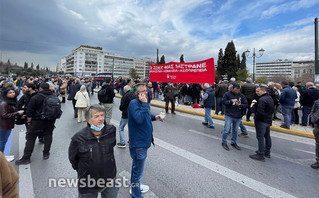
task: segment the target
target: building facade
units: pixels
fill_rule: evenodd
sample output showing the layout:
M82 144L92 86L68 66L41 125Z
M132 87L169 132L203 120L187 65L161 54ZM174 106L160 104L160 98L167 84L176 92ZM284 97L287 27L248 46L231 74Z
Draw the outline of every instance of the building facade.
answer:
M58 71L62 71L65 73L71 74L75 76L93 76L99 73L112 73L114 78L121 76L130 77L130 69L135 68L139 76L143 78L145 77L145 73L146 61L143 59L136 59L132 57L125 57L120 54L105 51L100 47L96 47L81 45L81 46L73 50L71 54L62 58L58 64L59 66Z
M288 79L294 81L300 81L301 78L305 78L307 76L312 77L310 76L314 76L314 61L294 61L285 59L285 60L278 59L273 61L256 63L256 78L260 77L264 77L268 80L275 81L280 81L284 79Z

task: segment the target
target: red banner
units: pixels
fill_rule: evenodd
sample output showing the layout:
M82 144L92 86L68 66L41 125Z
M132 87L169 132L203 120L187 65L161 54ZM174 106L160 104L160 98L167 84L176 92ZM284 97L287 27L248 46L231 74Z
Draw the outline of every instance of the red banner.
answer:
M211 58L206 60L196 62L186 63L175 62L171 62L164 64L150 64L150 81L165 82L172 81L172 83L206 83L213 84L215 81L215 77L214 60L215 59Z

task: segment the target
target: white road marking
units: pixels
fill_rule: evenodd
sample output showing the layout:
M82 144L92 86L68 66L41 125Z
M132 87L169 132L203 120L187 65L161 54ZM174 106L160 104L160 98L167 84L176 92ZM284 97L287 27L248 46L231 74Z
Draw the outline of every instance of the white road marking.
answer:
M308 151L300 149L293 148L293 150L295 150L307 153L315 155L315 152Z
M34 194L32 178L31 169L30 164L26 165L20 165L19 168L19 197L28 198L34 198L35 195ZM23 150L25 146L25 131L23 132L19 132L19 160L23 155Z
M273 157L276 157L280 159L288 161L292 163L299 164L297 165L309 166L308 160L302 159L293 159L286 156L274 153L271 153L272 158ZM200 135L217 140L219 140L221 141L222 139L218 137L213 135L205 134L205 133L190 129L189 132ZM256 149L258 148L243 144L237 142L237 143L240 147L245 148L249 150L256 151Z
M202 166L234 181L251 189L256 191L269 197L280 198L294 198L296 197L285 192L258 181L227 168L223 166L208 160L181 148L175 146L155 137L156 146L157 145L165 149L182 157ZM222 140L218 137L215 137L211 135L205 134L194 130L190 130L191 132L211 138L218 140ZM243 147L251 150L255 150L255 148L245 145L240 145ZM119 124L119 121L113 119L110 121L117 125ZM296 163L295 161L292 162Z
M145 198L158 198L158 196L157 196L150 190L147 192L142 194L142 197ZM128 179L130 182L131 176L131 174L127 171L125 170L121 172L120 171L119 176L120 176L124 178L124 177Z
M171 152L197 164L202 166L219 174L225 177L249 188L269 197L276 198L292 198L296 197L292 195L280 190L258 181L237 172L218 164L185 150L168 143L157 138L156 137L156 141L157 145Z

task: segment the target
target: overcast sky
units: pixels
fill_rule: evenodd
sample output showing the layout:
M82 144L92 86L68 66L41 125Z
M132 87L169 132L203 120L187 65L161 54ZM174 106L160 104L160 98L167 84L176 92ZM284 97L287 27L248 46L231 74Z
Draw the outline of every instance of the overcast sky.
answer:
M314 20L319 14L319 0L188 0L47 0L1 0L0 5L0 59L22 65L25 61L43 66L53 67L62 57L70 54L72 50L82 45L101 46L104 51L108 51L138 58L150 57L156 59L156 49L159 48L159 55L165 55L166 62L179 61L179 56L184 53L185 62L192 62L214 57L216 63L220 47L224 50L228 42L233 40L237 51L240 55L246 50L265 48L265 54L255 62L268 61L277 59L314 60ZM251 67L252 59L247 59L247 65Z

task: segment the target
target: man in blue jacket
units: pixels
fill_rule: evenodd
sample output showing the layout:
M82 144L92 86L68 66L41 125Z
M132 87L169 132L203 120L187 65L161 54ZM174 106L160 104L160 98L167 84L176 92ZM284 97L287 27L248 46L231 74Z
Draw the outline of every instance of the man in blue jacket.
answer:
M284 122L280 127L287 129L290 129L292 114L294 109L295 99L297 98L297 94L295 90L290 87L288 81L283 81L282 80L281 85L283 88L280 95L279 101L281 105L282 109L282 113L284 118Z
M144 174L144 167L147 155L147 151L151 144L153 137L153 130L152 121L160 120L160 115L155 116L150 113L149 106L147 102L147 89L145 84L137 84L135 88L135 93L138 97L130 102L128 110L128 120L129 136L129 140L130 154L133 161L132 164L131 180L132 194L132 198L141 198L141 191L145 192L150 188L145 185L141 185L141 181Z
M242 116L244 115L244 109L248 107L248 103L246 97L241 93L240 92L240 85L236 83L233 84L233 88L232 90L225 93L223 97L223 102L226 108L225 109L225 125L223 130L222 141L222 145L225 150L229 151L229 148L227 144L227 137L232 125L232 131L231 146L238 150L242 150L241 149L236 143L237 139L238 128L240 124Z
M202 95L203 102L204 102L205 114L205 118L204 122L201 123L209 128L214 128L214 124L211 115L211 110L213 106L214 108L214 98L215 94L213 88L207 83L205 83L204 86L205 93L204 91L201 91Z

